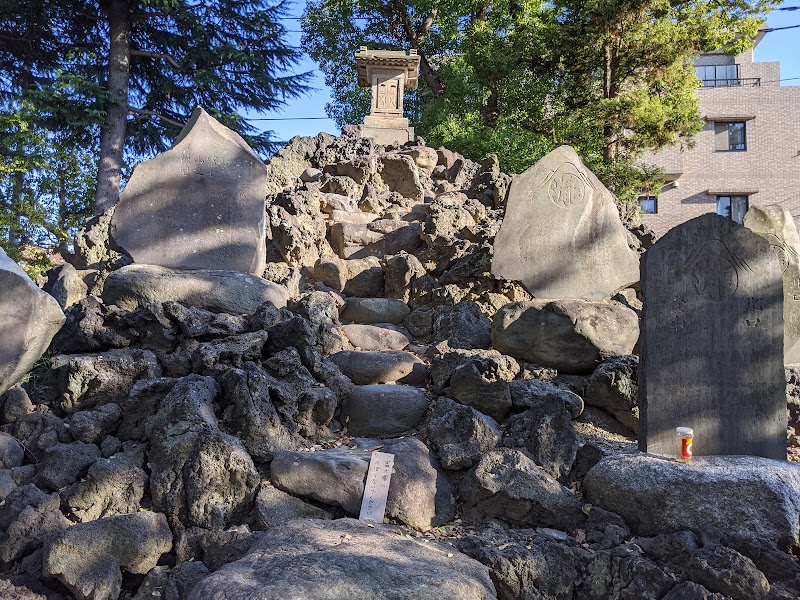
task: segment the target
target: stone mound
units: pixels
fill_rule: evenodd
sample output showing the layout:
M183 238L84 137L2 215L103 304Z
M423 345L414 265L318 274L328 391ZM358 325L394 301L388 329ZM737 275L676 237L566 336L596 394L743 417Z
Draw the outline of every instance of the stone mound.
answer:
M605 502L597 485L619 452L634 452L635 404L637 315L642 299L633 288L594 300L534 300L520 284L491 276L491 253L511 180L492 157L479 164L421 141L387 148L356 136L295 138L267 163L266 265L262 272L184 269L131 263L108 238L110 215L94 218L81 233L75 272L52 273L53 291L67 303L66 322L49 346L51 371L9 389L0 400L0 596L125 600L233 598L574 598L578 599L746 596L767 589L775 599L800 595L800 566L789 551L797 547L796 523L790 525L793 483L770 497L748 492L749 499L784 504L754 527L723 516L731 501L703 505L723 527L707 532L680 515L661 528L642 528L640 514L671 503L669 489L628 512L635 495ZM383 526L353 521L359 515L373 450L395 455ZM552 319L532 347L526 347L526 323ZM791 371L789 399L796 427L800 375ZM762 483L745 460L740 469ZM87 286L66 286L77 277Z

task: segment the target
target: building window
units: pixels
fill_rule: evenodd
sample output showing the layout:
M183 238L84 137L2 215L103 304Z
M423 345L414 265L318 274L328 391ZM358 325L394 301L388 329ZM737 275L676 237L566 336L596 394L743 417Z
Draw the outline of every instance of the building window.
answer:
M729 122L714 122L715 140L715 149L718 151L743 151L747 149L746 144L746 125L744 121L733 121Z
M727 87L740 86L742 81L739 77L739 65L711 65L707 66L696 66L697 77L701 80L703 87Z
M717 196L717 214L723 216L741 224L748 209L749 204L747 196Z
M639 203L641 210L643 214L658 214L658 200L656 196L639 196Z

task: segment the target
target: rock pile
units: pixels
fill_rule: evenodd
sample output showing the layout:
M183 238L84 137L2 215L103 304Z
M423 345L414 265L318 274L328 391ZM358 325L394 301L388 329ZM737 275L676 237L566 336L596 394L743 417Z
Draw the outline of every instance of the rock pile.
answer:
M671 503L649 521L647 506L630 515L640 490L630 480L613 487L601 483L622 468L616 454L635 453L637 312L641 300L631 288L598 300L537 300L518 284L491 276L491 244L498 229L510 180L492 158L480 164L420 142L386 148L353 136L312 138L295 138L268 163L266 278L226 271L178 271L150 265L125 265L99 234L109 219L91 222L80 262L92 293L66 308L66 324L51 342L52 368L2 396L0 447L0 596L11 598L147 599L278 598L578 598L790 598L800 593L800 566L787 551L797 547L797 472L787 467L781 490L756 474L748 482L748 495L766 506L721 520L737 528L698 529L690 518L683 527L664 516ZM368 526L351 518L358 516L372 450L395 455L386 514L391 525ZM747 534L748 522L768 511L773 515L756 537ZM701 506L703 510L728 510L724 490ZM661 465L647 465L656 481Z

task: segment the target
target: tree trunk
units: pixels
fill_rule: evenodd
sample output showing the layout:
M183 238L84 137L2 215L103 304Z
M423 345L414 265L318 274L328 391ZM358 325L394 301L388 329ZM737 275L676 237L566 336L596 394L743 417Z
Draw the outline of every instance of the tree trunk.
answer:
M60 252L65 259L69 253L67 246L68 238L66 222L67 212L67 195L65 187L65 176L63 169L59 171L58 178L59 183L58 188L59 208L56 231L57 242L56 252Z
M12 186L9 210L9 244L19 252L24 242L23 238L22 217L22 213L21 209L24 179L24 174L21 172L15 172L12 176Z
M492 89L486 103L482 106L480 110L483 120L485 126L491 129L495 128L499 119L500 115L499 100L496 91L494 82L491 81Z
M611 43L607 42L604 48L603 83L604 98L609 99L614 99L620 96L620 88L617 76L619 68L619 59ZM616 127L608 122L604 127L604 136L605 140L604 151L604 158L608 163L612 163L616 161L618 152L618 132Z
M129 67L130 57L130 21L128 0L110 0L108 7L108 15L110 30L110 42L108 68L108 102L106 110L106 121L101 132L100 151L94 211L96 215L115 205L119 197L120 183L120 174L123 162L123 149L125 137L128 108Z
M406 4L397 0L393 0L390 9L399 20L404 34L411 47L417 50L420 58L420 74L428 89L437 97L443 96L446 91L437 73L430 64L426 55L421 47L424 40L435 20L436 10L432 11L431 15L425 20L419 30L415 30L412 23Z
M431 66L424 52L418 50L420 57L420 73L427 86L434 94L437 98L443 96L446 91L437 73Z

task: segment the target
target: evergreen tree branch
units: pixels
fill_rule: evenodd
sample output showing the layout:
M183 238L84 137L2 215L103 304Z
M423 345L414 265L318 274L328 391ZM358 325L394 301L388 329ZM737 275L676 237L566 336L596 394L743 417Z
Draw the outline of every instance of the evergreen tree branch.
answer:
M161 114L154 111L143 109L136 108L128 105L128 113L133 114L154 117L166 123L182 128L184 124L169 118Z
M155 52L151 52L139 50L133 50L129 51L131 56L148 57L146 58L162 59L179 71L184 72L183 68L173 57L168 54Z

